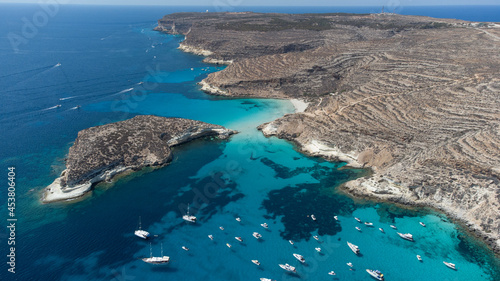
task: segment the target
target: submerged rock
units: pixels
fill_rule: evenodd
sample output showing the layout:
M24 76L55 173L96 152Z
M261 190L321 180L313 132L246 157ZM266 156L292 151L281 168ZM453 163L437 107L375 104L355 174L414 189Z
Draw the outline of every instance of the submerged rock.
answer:
M111 179L114 175L129 171L138 170L150 166L161 166L169 163L172 159L171 147L205 136L216 136L222 140L237 132L220 126L193 120L178 118L168 118L149 115L142 115L128 120L90 128L80 131L74 144L69 150L66 162L66 169L62 172L61 176L45 189L42 201L46 203L76 198L81 196L90 191L93 185L98 182Z

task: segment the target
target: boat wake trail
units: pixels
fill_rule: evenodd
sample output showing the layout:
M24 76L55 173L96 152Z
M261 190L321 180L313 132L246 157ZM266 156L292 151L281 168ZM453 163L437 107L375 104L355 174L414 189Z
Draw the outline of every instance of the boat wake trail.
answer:
M72 96L70 97L65 97L58 99L61 101L75 98L78 96Z
M59 108L62 106L60 105L56 105L45 109L43 109L40 111L45 111L54 109Z
M118 94L124 93L127 92L131 91L135 88L130 88L123 90L117 93Z

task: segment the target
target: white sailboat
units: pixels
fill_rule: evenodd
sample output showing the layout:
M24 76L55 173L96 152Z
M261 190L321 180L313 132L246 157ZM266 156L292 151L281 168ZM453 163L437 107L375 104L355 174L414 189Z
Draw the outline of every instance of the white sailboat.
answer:
M194 216L190 215L189 210L189 205L188 203L187 214L182 217L185 221L191 222L195 223L197 219L196 216Z
M134 234L139 237L144 239L148 239L150 237L150 233L144 230L142 230L141 225L141 217L139 217L139 225L138 230L135 231Z
M170 258L167 256L163 256L163 252L162 243L161 246L161 256L157 257L153 257L152 252L151 243L150 245L150 257L148 258L143 258L142 260L147 263L154 264L164 264L169 262Z

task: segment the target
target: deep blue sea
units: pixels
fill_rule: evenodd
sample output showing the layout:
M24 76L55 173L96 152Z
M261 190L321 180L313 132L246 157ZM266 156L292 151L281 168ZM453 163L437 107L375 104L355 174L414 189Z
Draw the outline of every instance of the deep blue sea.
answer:
M343 168L344 163L334 163L302 155L287 141L263 137L255 126L293 112L294 106L288 101L266 99L227 99L205 95L196 84L210 73L223 68L202 63L203 58L176 50L183 37L166 35L152 31L158 19L168 13L184 11L248 11L297 13L312 12L380 12L382 7L243 7L226 4L203 7L56 6L0 4L0 178L5 185L0 190L0 280L114 280L181 280L186 281L255 280L264 277L280 280L370 280L365 268L380 269L389 280L500 280L500 261L492 255L482 243L472 238L444 215L428 210L404 210L393 205L354 200L337 192L335 187L346 181L364 175L367 171ZM93 192L77 202L42 205L39 200L43 188L52 182L64 168L64 157L80 129L130 118L139 114L191 118L222 125L241 132L227 141L202 139L175 148L173 164L161 169L141 172L118 179L112 184L99 184ZM384 8L389 12L482 21L500 21L500 7L406 7L394 5ZM8 167L15 167L16 177L15 242L16 274L8 273L7 184ZM173 260L166 266L150 266L139 259L150 255L150 244L154 255L159 255L161 250ZM191 225L181 219L181 210L189 202L200 222ZM143 227L154 235L150 243L133 236L140 215ZM390 224L396 225L400 231L413 233L416 241L412 243L398 237ZM289 263L297 267L297 275L288 275L278 267L278 263ZM360 246L362 256L355 256L346 245L346 240ZM308 262L303 265L294 259L293 253L302 254ZM372 229L355 221L354 217L374 223ZM443 260L456 263L458 271L444 267ZM258 241L251 236L255 230L264 237ZM262 264L258 267L250 262L257 258ZM259 225L264 222L270 224L267 231ZM416 254L422 255L424 262L417 262ZM331 269L337 273L336 278L327 274ZM317 221L310 220L309 214L316 214ZM316 252L314 247L322 247L322 255ZM236 241L234 236L242 236L243 243ZM189 246L190 252L182 251L181 246ZM347 265L348 261L353 263L352 271ZM234 4L239 1L220 1ZM318 234L320 241L311 238ZM427 227L419 226L421 220Z

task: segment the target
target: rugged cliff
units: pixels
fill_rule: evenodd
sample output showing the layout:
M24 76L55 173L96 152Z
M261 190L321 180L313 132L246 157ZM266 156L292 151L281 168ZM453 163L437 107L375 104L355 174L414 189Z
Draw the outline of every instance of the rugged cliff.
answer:
M115 175L127 171L138 170L148 166L161 166L171 162L172 154L170 147L184 143L197 138L208 136L216 136L224 139L237 132L219 126L193 120L177 118L169 118L147 115L142 115L128 120L90 128L80 131L74 144L69 150L66 162L66 169L62 172L61 176L44 190L43 202L50 202L70 199L81 196L92 189L93 184L110 179Z
M266 136L274 135L295 142L304 152L347 162L354 166L371 167L374 171L373 176L349 182L342 188L353 194L413 205L418 204L435 207L464 222L499 253L500 245L500 25L389 14L305 14L299 15L244 13L182 13L164 16L159 22L158 31L187 35L180 48L207 57L207 61L232 62L224 71L210 74L201 84L205 91L218 95L288 98L298 98L310 102L307 111L290 115L260 126Z

